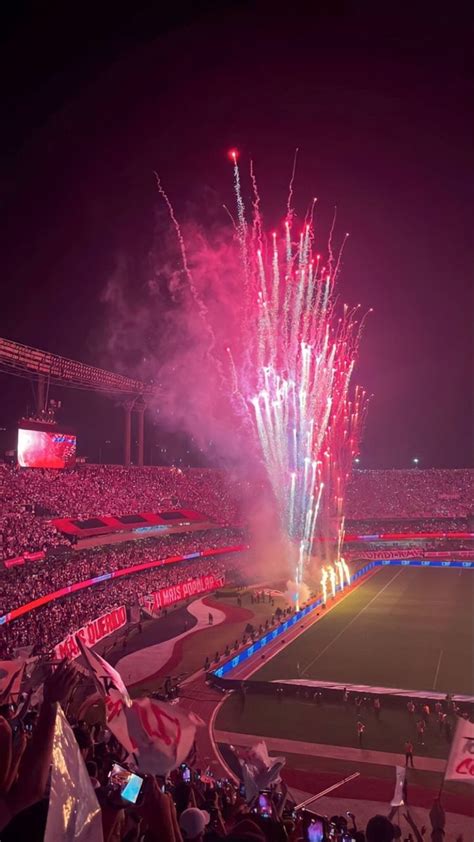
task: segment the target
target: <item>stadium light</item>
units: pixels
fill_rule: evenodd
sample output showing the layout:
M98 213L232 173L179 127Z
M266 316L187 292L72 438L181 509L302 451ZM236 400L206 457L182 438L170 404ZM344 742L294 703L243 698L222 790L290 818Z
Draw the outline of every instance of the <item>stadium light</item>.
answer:
M413 464L416 466L418 466L419 462L419 458L418 457L414 457L412 460Z

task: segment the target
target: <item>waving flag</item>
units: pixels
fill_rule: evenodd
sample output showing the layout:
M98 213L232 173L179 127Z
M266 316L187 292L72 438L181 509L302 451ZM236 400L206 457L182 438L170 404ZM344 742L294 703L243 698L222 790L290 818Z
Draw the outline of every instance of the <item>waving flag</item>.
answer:
M98 691L104 700L106 711L107 725L117 739L131 755L134 750L134 746L130 738L125 712L132 704L128 691L119 672L97 653L85 646L79 637L76 637L76 641L88 670Z
M396 775L396 779L394 793L392 800L390 803L392 807L398 807L403 806L406 800L405 794L406 784L406 768L403 766L395 766Z
M135 699L131 708L126 709L126 718L131 740L134 745L134 755L140 770L152 774L164 775L176 768L187 758L193 746L196 730L196 726L187 714L181 711L176 705L172 705L149 698Z
M245 793L246 801L249 803L256 798L261 790L267 789L281 780L280 773L286 761L285 757L270 757L268 753L266 743L262 740L246 751L237 751L235 748L231 747L241 768L242 777L245 788Z
M59 704L57 708L53 741L51 782L48 815L44 840L48 842L74 842L103 842L101 810L83 758L73 732Z
M167 774L185 760L192 748L195 739L196 721L175 706L149 698L131 700L121 675L103 658L87 647L77 637L77 642L87 667L105 703L107 724L110 730L133 758L140 771L152 774Z
M457 723L445 771L445 780L456 780L474 784L474 724L471 722L460 717Z

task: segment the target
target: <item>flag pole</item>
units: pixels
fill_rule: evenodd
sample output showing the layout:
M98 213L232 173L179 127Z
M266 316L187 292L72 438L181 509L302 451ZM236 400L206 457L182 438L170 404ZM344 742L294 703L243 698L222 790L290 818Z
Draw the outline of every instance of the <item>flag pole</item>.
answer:
M295 810L299 810L306 807L312 802L321 798L349 781L356 779L360 776L360 772L356 772L332 785L315 795L314 795L297 805L296 804Z

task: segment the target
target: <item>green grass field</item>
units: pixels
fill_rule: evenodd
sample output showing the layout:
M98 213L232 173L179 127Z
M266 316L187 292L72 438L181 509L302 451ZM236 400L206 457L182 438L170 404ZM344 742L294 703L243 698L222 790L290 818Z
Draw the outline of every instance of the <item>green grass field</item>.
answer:
M249 681L298 678L298 663L302 678L332 682L474 695L474 633L473 618L474 574L468 570L385 567L355 590L285 649L256 672ZM309 700L285 697L281 703L273 696L250 691L245 708L235 693L228 698L217 716L216 727L221 730L343 746L357 747L356 718L354 709L346 710L338 699L318 706ZM382 716L378 722L372 712L364 710L362 716L366 728L364 747L380 751L400 752L407 736L416 741L415 723L403 706L396 708L382 706ZM416 754L440 758L447 757L449 744L433 722L425 736L425 746L416 746Z
M298 678L298 663L301 678L415 690L474 695L474 629L473 616L474 594L474 574L469 570L387 567L382 569L348 596L295 641L253 675L253 679L266 680Z
M243 711L239 694L233 694L225 701L216 718L216 726L218 730L291 740L342 746L358 747L356 728L357 716L353 708L345 710L341 702L329 702L319 706L308 700L292 698L286 698L280 703L273 696L249 691ZM378 721L371 711L363 710L360 717L366 726L364 737L364 748L386 752L402 752L405 739L411 738L416 745L416 755L440 758L447 757L449 745L435 723L425 734L424 746L419 746L416 742L415 722L403 708L383 709Z

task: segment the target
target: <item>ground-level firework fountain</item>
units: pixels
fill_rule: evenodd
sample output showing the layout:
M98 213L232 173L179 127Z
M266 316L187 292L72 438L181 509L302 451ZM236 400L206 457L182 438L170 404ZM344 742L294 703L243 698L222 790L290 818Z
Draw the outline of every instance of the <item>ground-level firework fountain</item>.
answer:
M294 573L293 589L299 602L307 567L315 545L319 547L330 564L326 575L335 591L337 575L344 582L339 566L344 529L344 496L354 458L357 454L366 408L365 391L351 385L362 325L358 308L343 307L339 315L335 305L335 284L347 235L338 251L333 250L333 222L325 258L316 251L314 243L314 215L316 200L312 201L303 221L298 222L292 206L293 182L292 176L284 221L281 227L268 235L264 229L254 171L250 166L250 182L252 191L251 218L247 218L236 151L232 153L237 211L234 221L235 239L239 254L237 270L241 277L240 292L232 314L238 327L222 355L214 341L213 350L224 384L229 383L234 407L257 439L277 506L282 527L288 538ZM202 317L207 318L186 255L183 236L169 205L179 237L185 266ZM212 336L214 327L206 325Z

